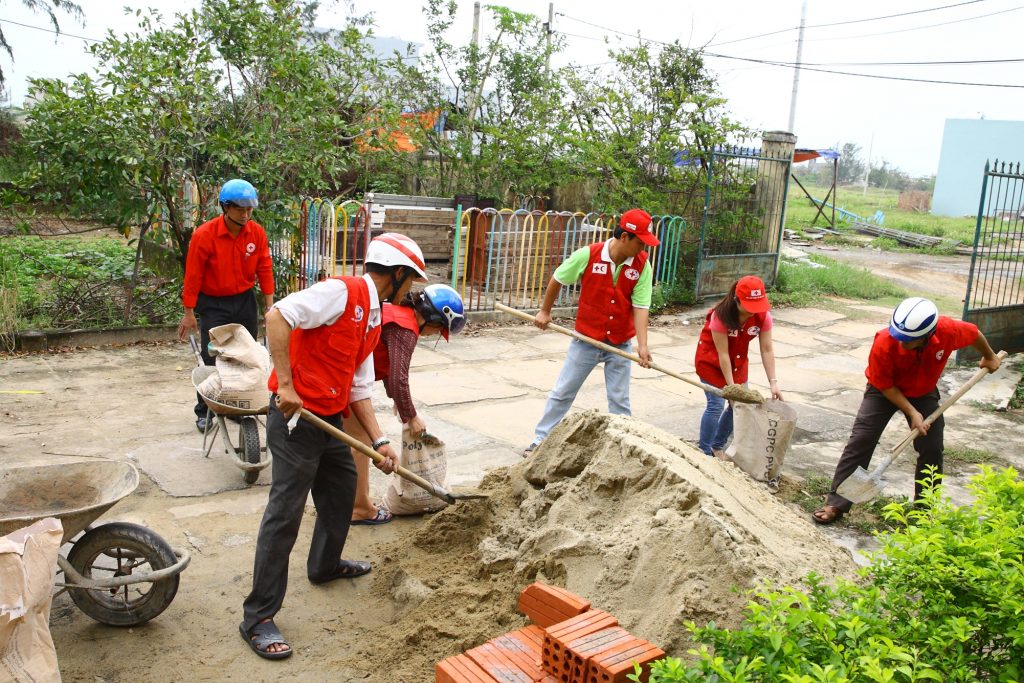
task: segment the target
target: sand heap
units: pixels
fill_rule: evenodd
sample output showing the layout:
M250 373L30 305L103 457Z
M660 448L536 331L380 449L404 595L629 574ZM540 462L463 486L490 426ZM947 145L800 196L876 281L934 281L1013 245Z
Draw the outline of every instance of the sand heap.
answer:
M689 643L681 623L687 620L733 627L740 622L747 598L741 592L760 583L793 584L812 570L828 578L853 575L854 565L847 552L834 545L808 521L732 465L705 456L672 435L634 419L589 411L567 418L524 463L489 474L480 487L492 496L487 502L461 503L436 515L411 538L379 548L387 560L378 570L374 590L395 607L390 635L397 649L380 681L433 681L433 663L525 623L514 611L519 591L535 579L563 586L616 616L625 629L680 656Z

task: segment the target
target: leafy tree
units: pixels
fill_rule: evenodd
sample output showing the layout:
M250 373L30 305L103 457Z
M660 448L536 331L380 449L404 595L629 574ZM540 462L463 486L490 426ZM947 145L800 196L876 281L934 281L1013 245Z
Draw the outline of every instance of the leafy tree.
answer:
M183 212L182 183L189 178L208 190L229 177L246 177L261 190L262 205L257 217L272 229L289 218L287 204L297 193L335 193L353 185L351 169L358 154L354 141L373 127L394 120L400 110L386 85L386 63L373 55L359 22L329 36L308 39L309 3L292 0L207 0L200 11L176 15L170 27L162 27L160 14L141 15L138 33L110 37L90 48L99 60L99 76L77 75L68 84L55 80L34 81L45 97L31 112L25 138L36 161L21 183L38 199L119 225L151 225L154 202L166 208L166 221L156 227L167 231L182 263L193 226Z
M61 29L55 11L62 11L67 13L77 20L81 21L84 15L80 6L69 0L21 0L23 5L34 12L45 12L55 32L59 34ZM0 48L6 51L10 59L14 59L13 51L0 25ZM4 88L6 81L6 76L0 67L0 88Z
M865 163L861 155L862 149L858 144L848 142L842 145L840 153L840 157L837 174L837 180L840 185L848 185L857 183L863 180L865 169Z
M724 115L725 100L717 95L715 78L707 68L699 52L682 46L678 41L655 51L648 43L608 51L615 67L609 70L596 68L573 71L570 81L572 122L565 144L578 167L598 174L601 180L600 203L607 206L643 205L657 211L666 208L666 195L687 185L688 174L677 172L672 163L679 151L701 152L722 143L731 136L746 137L747 131Z
M424 99L449 110L454 135L449 138L435 135L427 138L436 171L439 193L472 192L504 197L510 193L541 194L561 179L565 167L564 158L558 152L552 131L561 125L563 90L559 73L548 69L550 57L564 46L563 38L550 35L535 16L488 4L498 30L480 46L455 47L444 38L454 18L455 3L431 0L425 9L432 52L423 65Z

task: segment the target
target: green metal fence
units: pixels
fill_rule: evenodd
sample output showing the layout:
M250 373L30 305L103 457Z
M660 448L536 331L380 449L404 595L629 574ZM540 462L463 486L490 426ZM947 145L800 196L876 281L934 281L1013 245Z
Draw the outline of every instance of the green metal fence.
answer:
M708 152L701 162L706 174L705 197L696 262L696 296L700 298L724 294L735 280L744 275L753 274L759 276L771 287L776 276L785 215L786 201L792 156L792 150L774 152L748 148L727 147Z
M995 350L1003 349L1011 353L1024 351L1024 175L1020 162L1009 163L996 160L985 165L970 272L964 303L963 320L976 323ZM969 347L958 352L957 361L964 362L977 358L977 353Z

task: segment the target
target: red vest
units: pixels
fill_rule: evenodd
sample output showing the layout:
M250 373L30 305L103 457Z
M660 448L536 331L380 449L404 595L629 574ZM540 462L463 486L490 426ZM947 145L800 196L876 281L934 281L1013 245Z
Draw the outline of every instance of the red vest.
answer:
M293 384L306 409L319 415L333 415L347 410L352 382L356 371L376 345L380 335L380 326L368 330L370 299L368 284L363 277L337 277L344 282L348 292L345 310L333 324L310 329L292 329L289 343L289 352ZM275 370L268 381L268 388L275 393L279 385Z
M412 307L384 303L382 307L382 316L381 329L388 324L396 324L415 333L419 337L420 329L415 311ZM388 350L384 342L379 342L373 350L374 358L375 381L379 381L389 376L390 362Z
M634 257L632 265L623 267L617 282L613 284L615 264L604 261L601 257L605 242L590 245L590 259L581 279L581 288L575 329L588 337L615 345L621 344L633 338L636 334L633 320L632 293L647 262L647 252L642 252Z
M730 330L728 334L728 350L734 383L741 384L748 380L748 348L750 341L759 335L766 314L757 313L751 315L739 330ZM698 376L706 383L720 388L725 386L726 382L719 364L718 354L709 325L713 310L706 314L706 321L701 333L696 351L695 364Z

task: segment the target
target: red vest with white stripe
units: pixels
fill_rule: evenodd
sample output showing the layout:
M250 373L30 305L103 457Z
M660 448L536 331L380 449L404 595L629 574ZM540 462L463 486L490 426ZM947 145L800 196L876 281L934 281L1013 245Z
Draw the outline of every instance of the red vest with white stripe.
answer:
M396 324L415 333L417 337L421 334L415 311L412 307L384 303L382 307L382 316L381 329L388 324ZM374 360L375 380L379 381L389 376L390 361L387 347L383 342L379 342L373 350Z
M293 385L305 408L319 415L333 415L347 410L352 382L357 369L373 350L380 336L380 326L368 330L370 299L368 283L361 277L339 277L345 284L348 292L345 310L333 324L310 329L293 329L288 343ZM276 394L278 381L275 369L268 382L269 389Z
M728 330L728 350L734 383L739 384L745 383L748 378L748 349L750 341L759 336L766 314L762 313L755 313L737 330ZM714 343L711 330L709 326L713 310L707 313L706 321L701 333L696 351L695 363L698 376L706 383L719 388L724 387L726 382L719 363L718 353Z
M575 329L588 337L615 345L621 344L633 338L636 334L633 320L632 293L647 262L647 252L642 252L633 257L632 265L624 266L616 283L612 282L615 265L601 258L605 243L590 244L590 260L581 278L581 290Z

